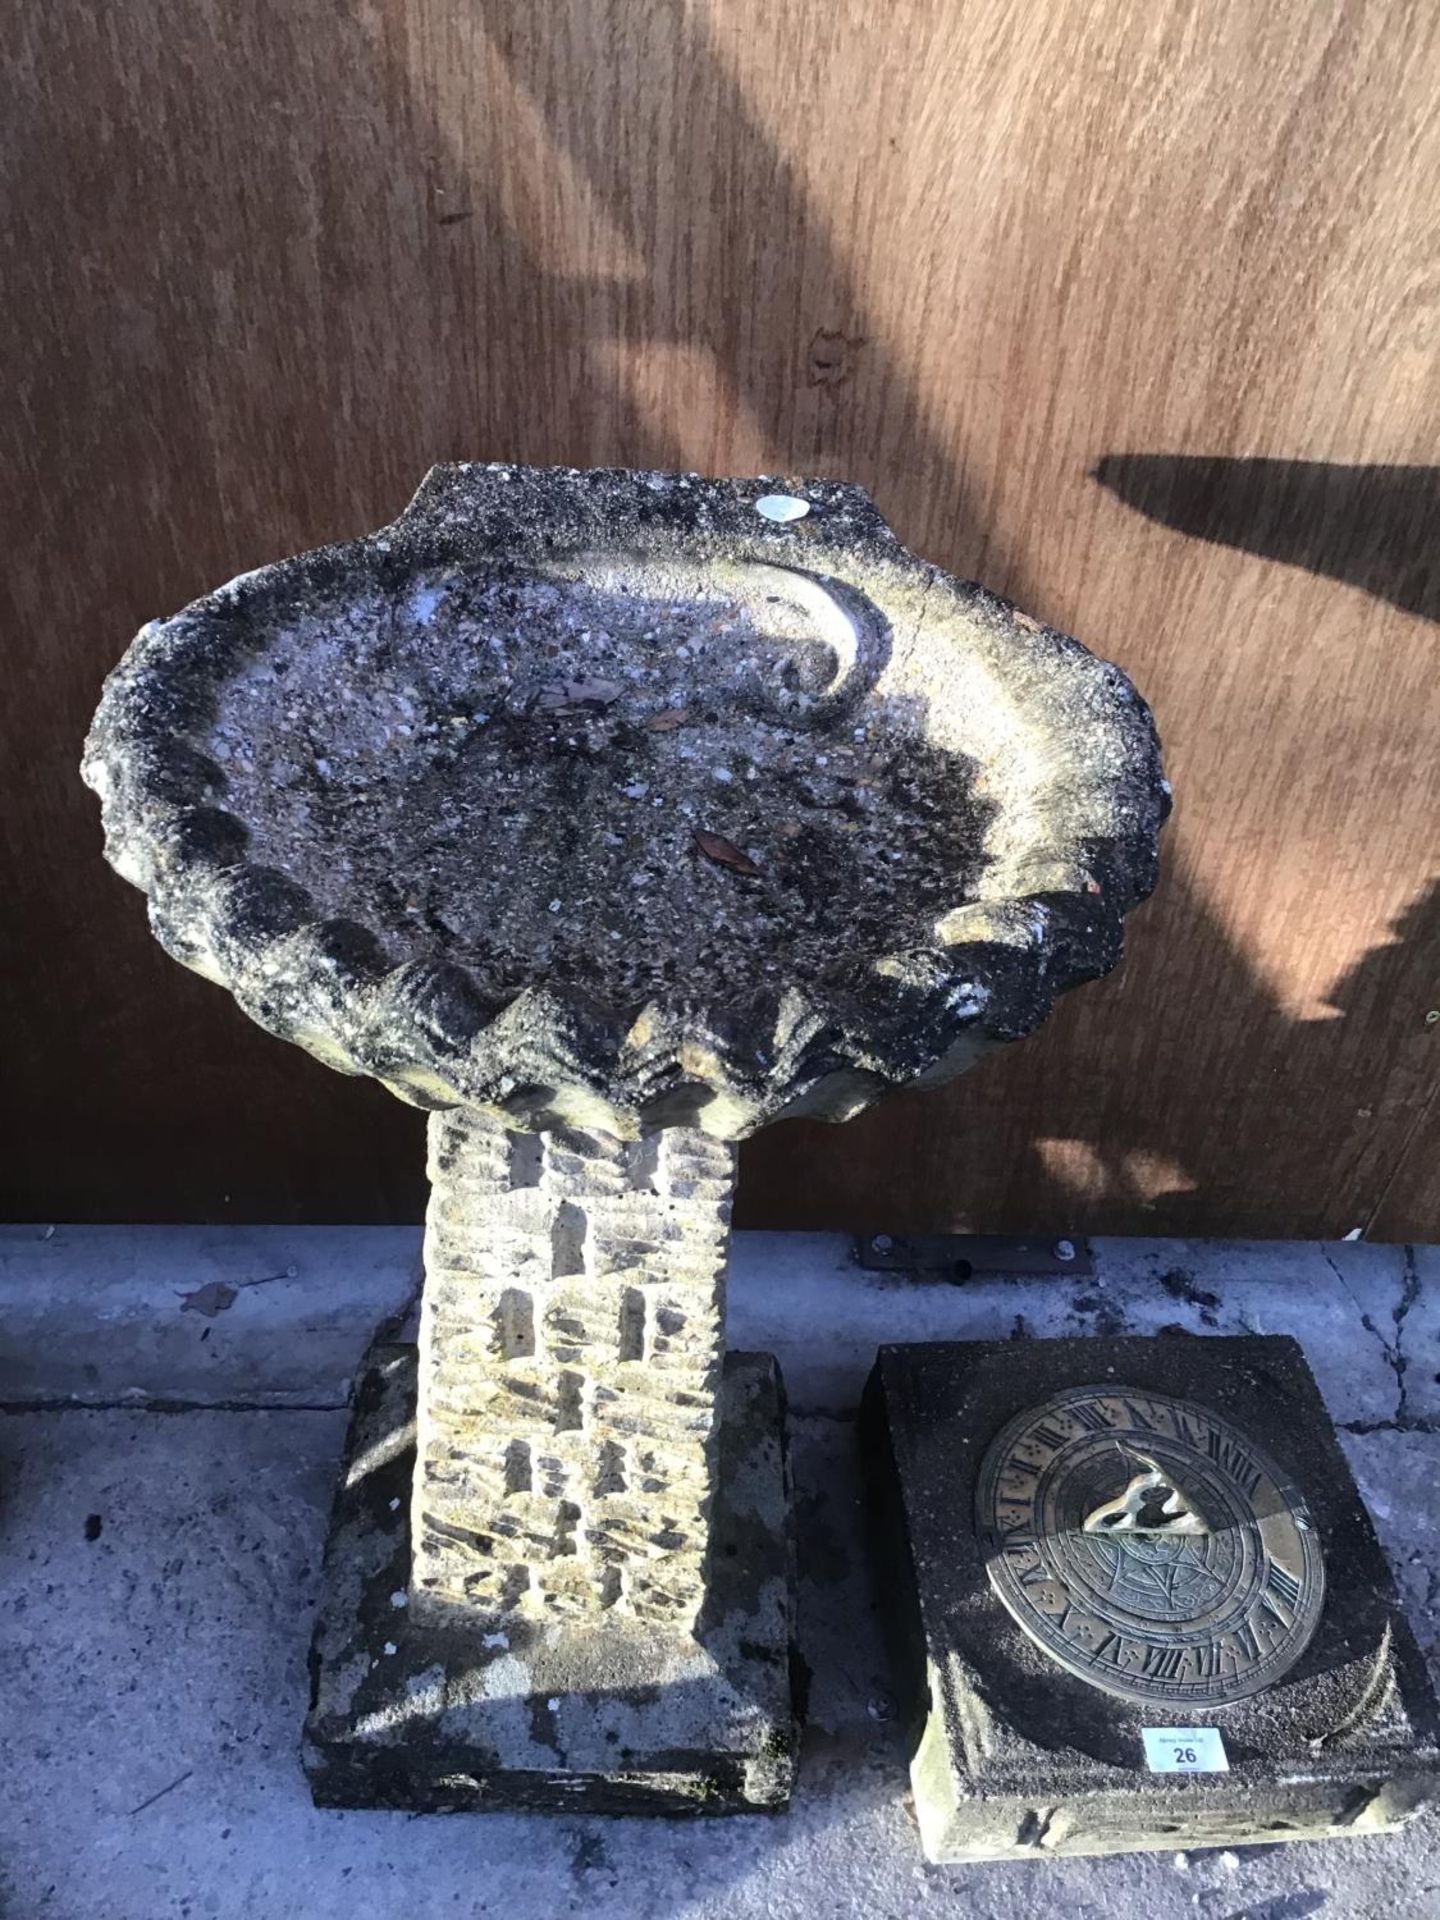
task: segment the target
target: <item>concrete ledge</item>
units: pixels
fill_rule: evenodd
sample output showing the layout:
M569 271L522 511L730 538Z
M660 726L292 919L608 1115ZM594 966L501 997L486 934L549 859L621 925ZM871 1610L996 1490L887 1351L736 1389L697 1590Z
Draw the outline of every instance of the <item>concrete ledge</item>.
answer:
M0 1404L134 1405L344 1407L365 1346L381 1322L402 1312L419 1279L420 1228L158 1227L0 1227Z
M1338 1425L1387 1422L1408 1430L1440 1421L1440 1249L1340 1244L1095 1240L1095 1273L1087 1279L977 1276L962 1284L860 1270L847 1235L746 1232L734 1235L728 1305L728 1344L778 1354L793 1406L854 1410L878 1347L886 1342L1119 1333L1291 1333L1300 1339ZM368 1341L382 1325L403 1314L419 1283L420 1229L323 1227L61 1227L0 1226L0 1404L342 1406Z

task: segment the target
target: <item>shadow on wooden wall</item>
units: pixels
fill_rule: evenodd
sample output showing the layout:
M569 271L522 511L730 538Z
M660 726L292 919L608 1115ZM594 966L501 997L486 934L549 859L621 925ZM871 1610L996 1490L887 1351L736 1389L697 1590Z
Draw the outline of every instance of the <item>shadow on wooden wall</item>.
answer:
M1318 461L1133 453L1105 454L1094 477L1133 509L1191 536L1253 553L1353 585L1408 612L1440 623L1440 468L1428 466L1345 465Z
M1069 1048L1047 1030L1024 1043L1041 1090L1036 1123L990 1194L978 1226L1000 1218L1008 1231L1068 1231L1079 1213L1095 1230L1194 1235L1208 1219L1243 1219L1255 1184L1254 1160L1267 1113L1304 1118L1320 1100L1315 1130L1332 1124L1352 1144L1323 1169L1343 1192L1373 1192L1371 1207L1334 1233L1370 1228L1386 1197L1387 1172L1401 1167L1432 1114L1435 1045L1409 989L1418 961L1433 972L1440 1006L1440 880L1419 897L1394 925L1391 938L1369 951L1326 992L1326 1010L1318 1019L1296 1020L1282 1005L1181 872L1171 869L1161 897L1170 942L1180 944L1216 999L1215 1021L1148 1024L1142 1037L1143 1059L1125 1058L1120 1071L1187 1089L1183 1102L1140 1108L1046 1072ZM844 1225L858 1232L923 1226L944 1230L955 1223L933 1199L944 1192L950 1144L934 1128L933 1095L903 1095L851 1123L860 1162L884 1170L885 1179L861 1185L830 1145L826 1130L812 1123L787 1123L743 1149L739 1225ZM1352 1055L1408 1005L1406 1080L1391 1079L1387 1097L1406 1101L1411 1129L1394 1160L1374 1164L1376 1109L1349 1114L1322 1091L1328 1075L1338 1090L1353 1078ZM1007 1055L985 1062L965 1083L983 1114L991 1080L1007 1072ZM1149 923L1139 923L1125 965L1139 974L1150 959ZM1247 1072L1238 1098L1230 1037L1237 1028L1245 1033ZM1066 1002L1051 1024L1083 1018L1086 999L1104 989L1086 989L1072 1010ZM1124 1013L1124 975L1107 989Z

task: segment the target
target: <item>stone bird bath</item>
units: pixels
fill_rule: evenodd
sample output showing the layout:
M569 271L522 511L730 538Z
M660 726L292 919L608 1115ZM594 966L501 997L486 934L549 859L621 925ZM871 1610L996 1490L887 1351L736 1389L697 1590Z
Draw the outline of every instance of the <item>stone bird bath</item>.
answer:
M305 1762L321 1802L709 1811L784 1803L797 1737L790 1682L793 1593L780 1382L769 1356L724 1354L722 1309L735 1142L777 1117L848 1118L896 1087L937 1085L1041 1022L1057 993L1115 965L1124 915L1150 891L1166 797L1150 715L1121 672L979 588L959 583L900 548L865 494L851 486L458 464L434 469L397 523L369 537L259 569L141 632L107 685L85 752L84 776L102 798L108 859L147 894L154 933L177 959L224 985L263 1027L429 1111L431 1181L419 1347L377 1348L360 1383L316 1632Z

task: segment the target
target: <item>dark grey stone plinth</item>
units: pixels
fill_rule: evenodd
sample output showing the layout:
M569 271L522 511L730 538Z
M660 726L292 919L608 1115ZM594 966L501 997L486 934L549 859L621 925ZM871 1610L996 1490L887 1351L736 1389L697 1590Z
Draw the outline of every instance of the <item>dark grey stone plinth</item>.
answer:
M939 1862L1252 1843L1391 1829L1440 1791L1436 1703L1372 1527L1297 1344L1287 1338L1076 1340L884 1347L866 1392L867 1449L887 1570L893 1569L897 1649L913 1739L912 1784L925 1854ZM1015 1415L1073 1386L1111 1385L1196 1402L1245 1431L1300 1489L1324 1549L1326 1587L1318 1629L1295 1664L1263 1692L1221 1704L1165 1708L1116 1696L1063 1669L1023 1632L992 1586L974 1516L977 1478L988 1445ZM1169 1725L1219 1728L1230 1771L1176 1776L1148 1771L1141 1729Z
M695 1640L620 1621L486 1631L458 1611L452 1620L411 1612L409 1510L414 1459L415 1349L377 1348L360 1383L324 1568L322 1597L311 1652L312 1704L305 1731L304 1759L316 1804L436 1811L529 1810L695 1814L780 1808L790 1797L798 1738L793 1645L794 1579L782 1384L770 1355L731 1353L724 1363L719 1487L713 1525L710 1597Z

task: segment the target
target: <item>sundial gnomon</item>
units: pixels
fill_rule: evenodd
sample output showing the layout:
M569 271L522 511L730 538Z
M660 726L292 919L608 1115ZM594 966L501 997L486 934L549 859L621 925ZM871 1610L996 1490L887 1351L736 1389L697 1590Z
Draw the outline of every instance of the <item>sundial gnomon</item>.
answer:
M1010 1419L981 1462L975 1515L992 1584L1017 1623L1056 1663L1092 1684L1133 1701L1179 1707L1223 1704L1262 1691L1292 1666L1312 1639L1324 1602L1324 1568L1319 1538L1300 1491L1242 1429L1207 1406L1115 1385L1073 1388Z

